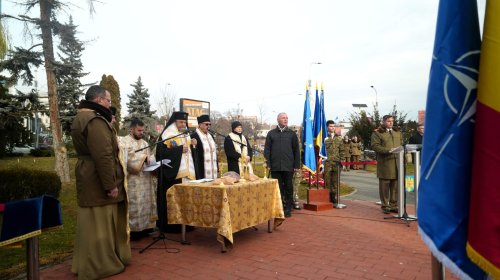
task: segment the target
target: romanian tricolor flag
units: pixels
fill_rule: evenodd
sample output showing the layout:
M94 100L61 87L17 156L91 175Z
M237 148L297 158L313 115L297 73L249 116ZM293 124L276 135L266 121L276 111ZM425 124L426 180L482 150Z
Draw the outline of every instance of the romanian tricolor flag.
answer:
M314 144L318 148L318 152L321 157L321 151L323 146L324 140L326 133L326 123L324 111L324 105L323 90L322 88L321 98L318 93L318 86L316 83L316 98L315 103L314 122L313 126Z
M468 230L467 254L472 260L495 279L500 279L500 181L497 175L500 169L500 76L500 1L487 0L487 4L481 52L476 113L476 123L472 175L472 181Z
M303 155L302 159L303 167L307 170L312 173L316 173L316 159L314 150L313 137L312 122L310 104L309 93L309 89L306 85L306 96L304 106L303 120L302 133L302 145Z
M327 156L326 147L324 144L324 140L328 137L328 133L326 125L325 111L324 106L325 103L324 98L324 91L323 82L321 85L321 108L322 128L322 144L321 148L319 152L319 156L322 158L326 158Z

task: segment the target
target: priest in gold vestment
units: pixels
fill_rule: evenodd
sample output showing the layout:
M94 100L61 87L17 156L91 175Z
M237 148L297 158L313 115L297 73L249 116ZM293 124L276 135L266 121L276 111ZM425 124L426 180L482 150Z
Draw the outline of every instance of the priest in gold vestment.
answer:
M129 128L129 135L120 138L120 142L121 146L125 153L124 158L126 162L127 170L128 193L129 199L129 223L131 232L130 236L132 240L137 240L149 234L155 227L157 218L156 199L156 178L148 171L144 171L144 167L155 162L155 158L148 147L148 143L143 139L145 127L144 122L137 118L131 120Z

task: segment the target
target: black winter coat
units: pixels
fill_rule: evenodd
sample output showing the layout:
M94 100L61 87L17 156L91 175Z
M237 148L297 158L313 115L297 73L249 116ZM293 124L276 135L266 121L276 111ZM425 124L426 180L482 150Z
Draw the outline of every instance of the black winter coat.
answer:
M224 143L224 150L227 158L228 170L229 171L233 171L239 174L240 174L239 165L239 159L241 158L241 154L237 152L236 151L234 147L233 141L230 136L226 136ZM247 149L248 151L248 155L250 159L251 160L253 156L253 152L250 145L248 145ZM249 141L247 139L247 144L249 144Z
M297 134L287 127L282 131L277 127L267 134L265 145L264 154L268 167L273 171L293 171L300 168L300 154Z

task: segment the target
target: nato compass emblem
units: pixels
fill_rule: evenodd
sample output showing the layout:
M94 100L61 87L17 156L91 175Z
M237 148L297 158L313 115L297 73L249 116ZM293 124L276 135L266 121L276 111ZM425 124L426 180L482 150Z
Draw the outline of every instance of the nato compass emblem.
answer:
M458 127L467 122L474 122L474 118L476 110L477 94L477 80L479 72L476 68L478 64L480 51L476 50L467 52L461 56L452 64L442 64L447 73L446 73L443 84L443 91L444 99L451 112L457 115L453 125ZM439 160L443 152L456 134L450 133L434 159L425 177L426 181L429 178L436 164ZM436 56L432 58L436 61Z

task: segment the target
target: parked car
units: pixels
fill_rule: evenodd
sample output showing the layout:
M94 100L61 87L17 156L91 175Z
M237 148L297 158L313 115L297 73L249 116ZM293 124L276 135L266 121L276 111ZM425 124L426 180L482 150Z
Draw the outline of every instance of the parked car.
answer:
M25 154L30 154L30 151L34 149L33 147L26 144L24 145L17 145L13 147L12 153Z

